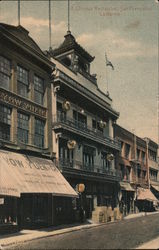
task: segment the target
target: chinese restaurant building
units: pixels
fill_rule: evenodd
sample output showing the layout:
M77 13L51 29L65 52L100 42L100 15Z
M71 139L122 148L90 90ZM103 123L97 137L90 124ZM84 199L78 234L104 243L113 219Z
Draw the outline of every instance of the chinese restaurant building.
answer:
M54 150L56 150L56 155L58 164L63 174L74 189L79 184L84 184L85 189L81 194L81 198L76 206L77 211L82 207L85 211L86 218L91 218L93 212L100 206L110 207L113 209L118 205L118 187L120 178L119 173L115 167L115 159L117 154L120 150L120 143L114 139L113 128L114 124L118 118L119 113L112 108L112 100L109 95L100 90L97 83L97 79L95 74L91 74L90 69L94 57L88 53L85 49L78 44L74 36L68 30L63 42L57 49L53 50L48 53L51 58L52 62L56 64L56 69L54 73L54 95L56 95L53 112L53 136Z
M67 182L62 175L57 169L51 159L53 157L52 140L52 112L51 89L51 73L55 65L51 63L38 46L29 35L29 32L21 26L14 26L0 23L0 233L15 228L29 228L64 223L67 218L71 220L69 205L72 201L72 197L77 197L76 193Z

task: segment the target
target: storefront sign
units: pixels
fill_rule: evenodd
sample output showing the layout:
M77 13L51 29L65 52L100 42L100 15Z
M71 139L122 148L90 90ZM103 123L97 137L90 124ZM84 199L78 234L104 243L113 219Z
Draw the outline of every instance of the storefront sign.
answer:
M46 159L27 155L0 150L0 195L8 195L15 196L19 197L21 193L51 193L58 196L62 196L77 197L78 195L66 180L51 160Z
M0 101L2 101L4 102L12 105L23 110L27 111L42 117L46 118L46 109L39 106L33 103L23 99L21 97L17 96L14 94L1 89L0 92Z
M3 205L4 203L4 198L0 198L0 205Z

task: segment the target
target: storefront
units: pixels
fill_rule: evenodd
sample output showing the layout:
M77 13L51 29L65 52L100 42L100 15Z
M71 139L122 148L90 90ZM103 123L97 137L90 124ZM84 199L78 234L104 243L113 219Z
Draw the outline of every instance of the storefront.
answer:
M120 182L120 190L121 194L118 196L120 196L119 198L119 202L120 210L123 214L125 217L128 213L129 214L134 212L134 197L135 191L130 184L131 183L125 182Z
M1 150L0 153L0 230L3 232L6 228L10 231L14 228L18 229L27 228L35 228L66 223L66 216L68 224L71 220L72 198L76 198L79 196L69 184L51 160L32 156L5 151ZM56 220L58 216L60 220Z
M157 206L158 202L158 200L151 191L150 189L138 188L137 191L137 197L136 204L140 212L141 211L146 211L144 212L154 211L156 206Z

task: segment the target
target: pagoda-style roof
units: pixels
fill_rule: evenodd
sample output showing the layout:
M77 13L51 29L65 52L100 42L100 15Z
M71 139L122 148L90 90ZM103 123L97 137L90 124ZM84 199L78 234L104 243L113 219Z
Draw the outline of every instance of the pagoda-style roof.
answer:
M73 49L77 52L89 62L92 62L93 61L95 57L91 56L84 48L77 43L74 37L69 30L65 36L64 35L65 39L64 42L57 48L53 50L52 49L51 55L56 57L57 56L63 53Z

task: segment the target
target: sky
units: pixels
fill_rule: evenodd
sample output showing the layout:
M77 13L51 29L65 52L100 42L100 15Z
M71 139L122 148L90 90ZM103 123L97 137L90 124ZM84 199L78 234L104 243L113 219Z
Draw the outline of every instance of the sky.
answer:
M105 93L109 91L110 96L113 100L113 108L120 112L120 116L117 123L123 127L141 137L149 137L159 144L159 130L158 126L159 104L158 48L159 44L158 39L159 3L155 0L113 0L109 1L91 0L72 1L70 3L70 29L80 45L86 49L92 55L96 57L91 65L91 74L96 73L99 88ZM48 1L21 1L21 25L28 29L32 38L38 43L42 50L46 50L49 46L48 11ZM51 0L52 31L52 47L56 48L63 42L67 29L67 16L68 11L67 6L67 1ZM17 1L12 1L2 0L0 3L0 22L16 25L18 24ZM114 66L114 71L110 67L106 67L105 60L105 51L108 58Z

